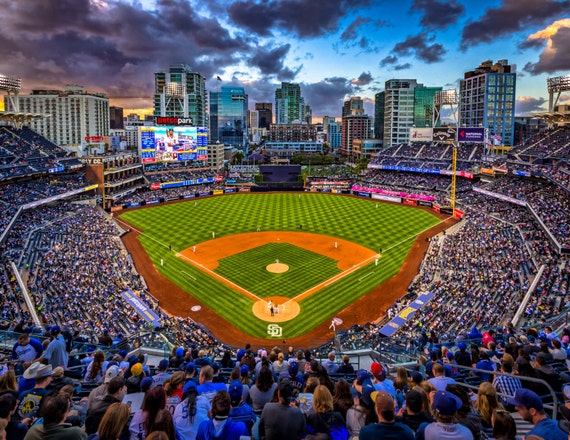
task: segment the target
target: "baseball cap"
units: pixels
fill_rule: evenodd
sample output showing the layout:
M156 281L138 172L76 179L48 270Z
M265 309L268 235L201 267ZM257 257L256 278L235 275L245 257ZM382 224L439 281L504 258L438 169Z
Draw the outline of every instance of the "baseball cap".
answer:
M378 411L380 413L387 411L391 411L393 413L395 410L395 401L391 395L384 391L374 391L370 396L372 400L375 404Z
M364 381L370 377L368 371L367 371L363 369L359 369L358 371L357 369L356 375L357 383L360 385L362 385Z
M175 354L176 357L183 357L184 355L184 349L181 347L180 347L176 349Z
M288 372L290 376L296 376L298 372L299 368L299 366L297 362L294 361L290 363L288 368Z
M51 327L51 334L57 334L61 332L61 330L60 326L56 325L55 325Z
M114 365L109 367L108 367L105 373L105 376L104 383L107 383L112 379L118 375L120 371L118 367L119 366Z
M514 406L524 407L528 409L533 408L539 411L543 410L543 403L539 396L534 392L530 390L526 389L518 389L515 393L514 398L508 398L507 401L510 404Z
M192 381L190 380L186 382L183 389L183 395L184 395L191 389L196 389L196 384Z
M457 348L461 350L465 350L467 345L462 342L461 342L457 344Z
M243 376L244 376L249 373L249 369L248 365L245 365L245 364L240 367L240 375Z
M142 379L139 385L141 392L145 392L149 390L152 386L153 385L153 381L151 377L144 377L146 378Z
M436 391L436 392L433 398L433 407L436 412L442 415L447 416L451 416L455 414L462 406L462 402L460 398L453 394L447 391Z
M376 378L380 379L385 378L385 371L381 364L377 362L373 362L371 365L370 369L372 373Z
M167 369L168 369L169 365L169 361L167 359L163 359L159 362L158 369L158 370L163 371Z
M130 370L133 376L137 376L141 375L143 370L142 365L140 362L139 363L135 363L131 368L131 370Z
M243 391L243 387L242 383L238 380L233 380L229 385L228 392L230 396L231 400L231 404L234 406L238 405L242 398Z
M414 382L415 383L419 385L423 380L423 377L421 373L417 371L413 371L411 374L411 378Z

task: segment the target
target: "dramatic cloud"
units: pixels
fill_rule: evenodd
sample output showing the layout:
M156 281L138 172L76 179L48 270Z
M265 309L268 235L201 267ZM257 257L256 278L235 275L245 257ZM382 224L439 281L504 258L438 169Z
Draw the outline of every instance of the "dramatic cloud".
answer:
M275 75L279 80L288 81L293 80L297 72L293 72L290 68L284 66L284 60L290 49L290 45L288 44L270 49L266 48L261 48L251 57L250 61L252 65L258 67L263 75Z
M465 10L464 6L458 3L457 0L444 1L432 0L415 0L410 10L424 12L419 24L430 30L441 30L455 23Z
M359 75L359 77L351 80L351 84L355 85L356 86L363 86L367 85L371 83L373 79L371 74L369 73L371 72L364 72Z
M354 92L354 88L350 83L349 79L341 77L331 77L315 83L309 84L301 84L301 91L306 103L310 104L313 110L313 117L319 118L326 115L334 116L340 114L345 98L352 96Z
M255 53L255 45L239 36L233 36L215 19L198 16L186 0L161 0L156 3L156 10L143 10L140 5L114 1L62 0L54 3L46 0L30 0L22 1L0 0L4 23L0 30L0 72L22 77L24 89L47 87L62 88L65 83L74 83L86 86L89 91L104 91L110 96L128 96L148 99L152 96L153 72L166 69L172 64L183 61L192 62L191 68L209 78L216 72L235 63L246 54ZM117 105L132 105L128 101Z
M415 54L417 58L429 64L442 61L442 58L446 51L442 45L438 43L429 44L434 41L435 37L423 33L415 36L408 36L406 40L395 45L393 51L400 56Z
M570 8L570 4L568 0L504 0L499 8L490 8L486 10L484 15L477 21L473 21L466 25L463 31L460 47L464 51L470 46L476 45L484 42L488 43L494 41L499 37L523 30L529 26L538 25L542 25L550 20L561 16L561 14L567 14Z
M536 98L529 96L521 96L517 98L515 109L515 113L518 115L524 115L528 114L532 112L542 111L547 110L543 107L547 100L543 98Z
M344 41L354 40L358 37L357 33L359 29L362 25L370 22L372 20L369 18L357 17L347 28L341 35L341 40Z
M529 36L524 44L531 45L535 42L539 43L542 48L546 42L546 47L540 55L538 62L534 63L527 63L523 69L532 74L563 72L570 70L570 52L568 48L570 47L570 19L563 19L555 22L544 29Z
M316 37L337 31L340 18L344 17L350 9L357 9L362 6L369 4L369 0L332 0L324 2L297 0L282 1L274 0L259 2L255 0L236 1L228 7L228 13L231 20L237 25L260 36L270 36L275 28L279 28L279 30L292 33L300 37Z
M398 71L410 69L411 68L411 64L409 63L404 63L406 64L402 64L394 66L394 70Z
M398 58L396 56L392 55L389 55L380 61L380 66L383 67L387 66L388 65L394 64L398 62Z

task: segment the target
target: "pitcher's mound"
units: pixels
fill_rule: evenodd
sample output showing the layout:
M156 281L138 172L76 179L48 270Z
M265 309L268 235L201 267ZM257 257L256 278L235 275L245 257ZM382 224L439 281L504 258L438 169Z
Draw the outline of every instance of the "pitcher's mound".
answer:
M289 266L285 264L281 263L273 263L266 266L266 270L269 272L274 273L283 273L288 271L289 270Z
M258 301L254 303L252 310L256 317L265 321L272 322L286 322L296 317L300 312L300 307L297 302L283 297L270 297ZM271 313L271 308L269 307L270 301L273 308L273 316Z

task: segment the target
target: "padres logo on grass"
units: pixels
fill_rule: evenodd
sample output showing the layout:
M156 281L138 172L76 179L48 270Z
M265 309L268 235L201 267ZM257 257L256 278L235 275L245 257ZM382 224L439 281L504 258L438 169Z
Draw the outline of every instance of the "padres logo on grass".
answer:
M273 337L277 338L282 337L282 329L279 325L275 324L269 324L267 327L267 333L271 336L269 337Z

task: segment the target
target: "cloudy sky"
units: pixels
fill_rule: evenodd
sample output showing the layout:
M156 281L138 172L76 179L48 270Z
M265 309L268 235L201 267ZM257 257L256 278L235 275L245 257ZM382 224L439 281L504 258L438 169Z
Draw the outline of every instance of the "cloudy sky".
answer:
M522 114L546 108L547 102L546 78L570 73L570 0L186 0L0 0L2 23L0 30L0 73L22 77L24 92L37 88L63 88L67 84L83 84L89 91L106 92L112 104L138 110L152 106L153 72L167 69L172 63L186 63L206 77L208 90L215 90L222 85L242 85L249 95L250 107L256 102L274 102L274 91L281 81L299 82L307 103L311 104L316 120L325 115L339 116L344 98L356 95L366 97L366 112L373 113L373 94L383 90L385 80L396 78L414 78L427 86L457 87L464 73L486 60L508 59L517 69L517 113Z

